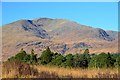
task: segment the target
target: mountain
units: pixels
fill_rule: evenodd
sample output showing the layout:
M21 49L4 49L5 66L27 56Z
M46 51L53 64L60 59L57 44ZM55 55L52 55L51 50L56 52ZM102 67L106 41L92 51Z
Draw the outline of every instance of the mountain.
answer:
M48 46L50 47L53 52L58 52L62 54L74 53L81 53L85 50L83 49L89 48L89 49L91 53L110 52L114 53L118 52L117 48L118 42L118 35L117 37L118 32L114 31L106 31L102 29L98 28L93 28L89 26L82 25L72 21L61 19L40 18L39 18L38 19L28 20L20 20L6 25L2 26L2 51L3 59L5 60L9 57L16 54L21 48L24 48L28 53L33 47L33 50L34 48L36 53L40 53L42 51Z

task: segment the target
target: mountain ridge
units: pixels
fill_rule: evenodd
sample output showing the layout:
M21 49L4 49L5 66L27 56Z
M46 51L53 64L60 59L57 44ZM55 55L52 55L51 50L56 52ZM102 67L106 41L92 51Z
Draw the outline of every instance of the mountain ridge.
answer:
M94 28L92 26L86 25L85 24L82 24L74 21L76 21L68 20L68 19L63 19L61 18L59 19L59 18L46 18L46 17L43 17L43 18L35 18L35 19L21 19L21 20L17 20L10 23L1 26L5 26L9 24L11 24L19 21L34 21L34 20L39 20L39 19L49 19L49 20L66 20L67 21L73 22L77 24L79 24L83 26L87 26L87 27ZM112 31L112 32L118 32L118 31L114 31L114 30L105 30L105 31L110 31L110 32ZM102 29L102 28L96 28L96 29ZM94 27L95 28L95 27ZM103 29L104 30L104 29Z
M81 50L82 52L85 48L89 48L91 53L106 52L112 52L116 53L118 51L117 48L118 40L117 42L118 36L117 37L118 32L114 31L108 31L98 28L92 28L92 27L79 24L78 23L67 20L61 19L40 18L36 19L30 20L19 20L3 26L2 29L3 37L2 35L3 45L3 56L7 58L8 57L14 54L21 48L23 48L27 50L28 51L33 48L36 50L34 51L40 51L40 52L46 48L48 45L54 52L58 52L62 54L75 53L82 53ZM10 51L11 51L11 53L7 53Z

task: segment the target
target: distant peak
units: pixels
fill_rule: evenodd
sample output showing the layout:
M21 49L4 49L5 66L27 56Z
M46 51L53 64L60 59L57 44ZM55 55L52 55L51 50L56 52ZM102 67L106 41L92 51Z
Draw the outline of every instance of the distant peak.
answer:
M32 20L21 19L23 20L19 20L11 23L12 24L20 23L21 24L26 23L31 21Z
M51 18L37 18L33 19L33 21L45 20L54 20Z

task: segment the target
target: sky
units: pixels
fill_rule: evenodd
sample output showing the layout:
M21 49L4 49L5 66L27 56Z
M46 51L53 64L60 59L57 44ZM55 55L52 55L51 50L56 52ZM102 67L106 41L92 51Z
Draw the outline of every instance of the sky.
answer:
M0 0L3 2L118 2L120 0Z
M116 2L2 2L2 25L0 22L0 26L13 22L18 20L25 19L45 18L61 19L65 19L79 23L85 25L90 26L96 28L101 28L107 30L111 30L118 31L118 3Z

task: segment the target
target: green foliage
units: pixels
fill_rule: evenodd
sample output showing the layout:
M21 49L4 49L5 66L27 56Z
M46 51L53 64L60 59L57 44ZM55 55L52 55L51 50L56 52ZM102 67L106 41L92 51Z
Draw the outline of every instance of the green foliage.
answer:
M57 58L57 57L61 55L62 54L56 53L51 53L53 54L52 59L52 60Z
M89 63L91 58L89 53L88 52L83 54L85 61L86 59L88 64Z
M23 50L23 47L19 53L15 55L15 59L22 61L24 61L24 57L27 55L26 51Z
M89 67L99 68L103 68L112 67L114 65L114 61L109 53L108 54L102 53L98 55L97 55L91 58L93 59L90 60Z
M88 66L88 62L86 56L85 58L85 54L84 56L83 54L79 56L79 62L78 66L84 68L86 68Z
M32 48L31 53L29 57L30 57L30 64L35 64L37 61L37 56L34 52L34 48L33 50Z
M88 63L89 63L91 58L89 54L88 53L84 53L82 54L78 54L74 55L74 67L79 67L84 68L88 67Z
M80 55L78 54L74 55L73 57L74 65L73 63L74 67L79 67L80 62L79 58L80 60Z
M27 63L30 63L30 55L28 53L25 57L24 55L24 60L23 61Z
M119 58L120 54L120 53L116 54L110 54L112 59L114 59L115 62L118 56Z
M33 64L37 62L37 56L38 55L34 54L34 50L32 48L31 53L32 54L27 54L26 51L23 50L23 47L19 53L14 56L16 57L12 57L7 60L12 61L10 60L14 61L17 60L28 63Z
M114 67L114 64L116 60L114 59L110 53L108 53L108 58L107 56L108 64L107 63L108 67Z
M32 49L30 54L27 54L26 51L23 50L23 47L20 52L14 56L8 59L8 61L13 61L17 60L31 64L41 64L45 65L50 64L48 65L53 65L61 67L74 67L89 68L87 67L94 68L101 68L116 67L120 67L120 54L113 54L107 53L109 54L104 53L101 53L97 55L94 55L90 56L89 51L89 49L86 49L83 54L74 54L76 55L69 54L65 56L64 54L64 56L58 53L55 53L51 52L50 48L48 46L47 49L43 51L40 57L38 58L37 59L37 54L35 54L34 49Z
M73 60L73 55L72 54L68 54L67 56L66 54L66 60L64 64L61 64L64 66L73 67L73 63L74 65ZM66 64L66 65L65 66L65 64Z
M119 55L116 59L116 62L114 63L115 65L115 67L120 68L120 57Z
M93 56L92 59L91 59L89 64L87 65L91 68L94 68L92 67L96 68L97 66L97 62L98 60L97 56Z
M61 66L61 64L65 62L65 60L66 60L64 56L60 55L58 56L54 59L52 60L50 64L54 65Z
M35 64L37 61L37 55L30 55L30 64Z
M8 61L12 61L16 60L14 56L13 56L9 58L8 57Z
M53 55L49 47L46 47L48 48L44 51L42 53L40 57L40 63L43 64L49 64L47 63L51 62L52 58L52 54Z

